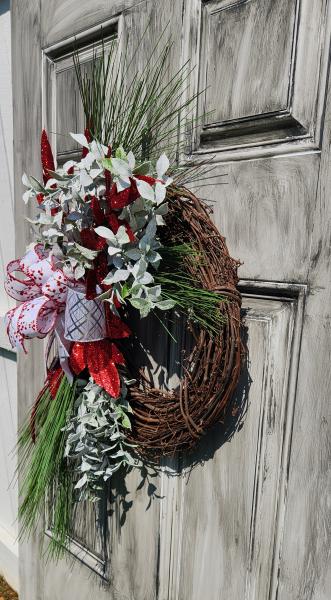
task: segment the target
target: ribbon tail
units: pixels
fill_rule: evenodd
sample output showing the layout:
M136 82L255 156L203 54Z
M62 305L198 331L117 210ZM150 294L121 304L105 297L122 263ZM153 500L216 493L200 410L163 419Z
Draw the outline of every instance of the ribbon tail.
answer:
M70 384L72 384L74 378L71 370L69 361L70 357L70 351L71 343L65 339L64 334L64 329L63 318L59 317L56 324L55 333L58 344L58 353L61 367L67 378Z

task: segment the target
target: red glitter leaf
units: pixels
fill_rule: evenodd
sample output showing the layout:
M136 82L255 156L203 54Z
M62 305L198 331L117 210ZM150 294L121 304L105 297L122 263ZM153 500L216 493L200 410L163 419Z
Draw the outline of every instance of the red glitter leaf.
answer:
M115 362L119 364L125 364L124 358L116 346L106 339L94 342L77 342L73 345L70 358L70 365L73 371L77 375L87 367L95 383L104 389L113 397L118 397L120 392L120 379L118 371L116 367Z
M123 208L132 202L135 199L131 197L131 188L127 188L122 191L117 192L116 184L113 184L108 197L110 204L111 209L118 210Z
M87 348L86 343L82 342L75 342L72 347L70 357L70 366L73 372L77 375L82 372L87 365L86 358L86 352Z
M123 355L114 343L111 343L111 354L112 358L116 364L126 365L125 360Z
M153 186L155 184L156 180L154 177L146 175L137 175L136 178L138 179L146 182Z
M53 154L51 148L46 131L43 128L41 138L41 160L43 171L43 176L44 184L46 184L50 177L49 171L54 171L55 169Z
M47 377L50 393L52 398L54 399L56 395L60 385L62 378L64 374L62 369L63 368L59 367L57 368L49 371Z
M98 256L94 261L94 266L96 274L96 279L98 284L101 285L104 290L108 289L112 286L104 285L102 283L108 273L108 264L107 255L103 252L98 255Z
M89 371L95 383L107 391L109 395L115 398L119 397L120 389L120 379L119 374L114 361L110 359L107 365L104 369L96 371Z
M115 339L126 338L131 335L131 331L129 327L118 317L111 311L108 305L106 305L106 310L105 315L106 313L107 331L109 337Z
M120 220L114 212L112 212L108 215L107 220L108 218L108 223L112 231L116 234L118 230L121 225L124 225L125 228L130 240L130 242L134 242L136 238L130 226L127 222L126 220Z
M123 190L119 192L117 190L116 184L113 184L110 191L108 195L108 200L110 204L111 209L116 210L121 209L133 202L139 197L139 194L136 183L134 179L130 178L131 183L131 187ZM148 182L151 186L155 184L156 179L150 176L142 175L137 175L136 178L143 181Z
M87 248L91 250L101 250L106 247L107 243L105 239L97 235L93 229L85 228L80 232L81 240L82 245Z
M107 220L108 218L108 223L110 227L114 234L116 234L121 224L121 223L117 216L114 212L112 212L108 215Z
M87 365L91 374L96 373L101 370L104 370L112 356L112 346L110 340L105 339L94 342L87 342L87 349L86 353L87 359Z
M85 129L84 134L86 138L88 143L91 143L92 139L90 131L88 127L86 128ZM82 159L86 157L89 151L86 147L83 147L82 152Z
M97 296L96 290L97 278L95 269L90 269L87 271L86 282L86 298L89 300L93 299Z
M105 215L100 206L99 200L95 197L97 196L92 196L91 201L91 207L95 221L96 225L101 225L104 223L105 219Z

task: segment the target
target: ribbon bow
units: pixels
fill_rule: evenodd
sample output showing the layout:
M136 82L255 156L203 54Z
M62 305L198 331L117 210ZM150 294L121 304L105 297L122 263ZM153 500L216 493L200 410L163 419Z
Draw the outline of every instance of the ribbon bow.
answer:
M42 244L37 244L20 259L12 261L7 265L7 276L5 282L5 288L8 295L22 304L8 311L6 315L7 334L13 347L22 347L25 352L24 339L43 338L54 329L58 315L64 310L67 293L67 280L62 270L56 268L54 257L44 250Z

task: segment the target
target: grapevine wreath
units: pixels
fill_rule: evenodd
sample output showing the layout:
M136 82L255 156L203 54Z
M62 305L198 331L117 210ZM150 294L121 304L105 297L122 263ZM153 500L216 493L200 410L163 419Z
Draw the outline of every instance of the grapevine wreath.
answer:
M187 75L183 68L170 81L164 81L164 70L169 51L168 45L145 71L126 84L127 59L119 60L113 45L93 56L92 67L88 74L81 68L77 53L74 57L78 84L88 125L84 134L70 134L81 149L79 157L56 167L46 130L41 137L42 182L24 173L24 202L34 202L39 212L30 220L35 238L23 257L8 264L5 289L19 304L6 314L7 329L11 345L26 349L26 339L47 337L46 358L46 381L20 434L19 443L23 480L20 512L22 532L31 532L42 512L46 496L52 493L52 549L57 556L68 543L74 505L81 500L99 501L115 471L139 467L142 458L151 460L191 449L210 426L221 420L238 380L241 360L240 317L241 296L236 288L238 263L230 257L224 240L211 220L208 207L187 188L187 181L209 176L205 164L181 167L177 161L181 125L196 97L182 101L182 86ZM130 339L134 337L134 313L144 320L152 312L162 324L164 314L180 315L194 343L184 358L179 388L171 390L157 388L142 369L131 368Z

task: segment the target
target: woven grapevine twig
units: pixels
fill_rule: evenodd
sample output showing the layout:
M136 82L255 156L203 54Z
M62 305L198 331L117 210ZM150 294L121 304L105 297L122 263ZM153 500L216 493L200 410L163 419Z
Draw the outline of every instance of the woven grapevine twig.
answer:
M130 441L135 444L141 454L150 458L158 458L165 455L171 455L192 448L208 428L220 421L235 389L239 378L242 352L240 333L241 322L240 318L241 296L236 287L238 281L237 270L239 263L230 257L225 241L213 223L203 202L187 189L183 188L169 191L169 214L167 218L167 229L170 233L172 243L188 243L197 250L202 260L196 261L187 261L187 269L202 289L219 292L221 298L220 309L224 317L224 324L217 335L212 335L202 328L193 327L188 321L188 326L194 337L194 348L185 360L183 369L184 375L177 390L169 391L158 389L141 374L140 380L130 390L130 401L133 411L133 428Z

